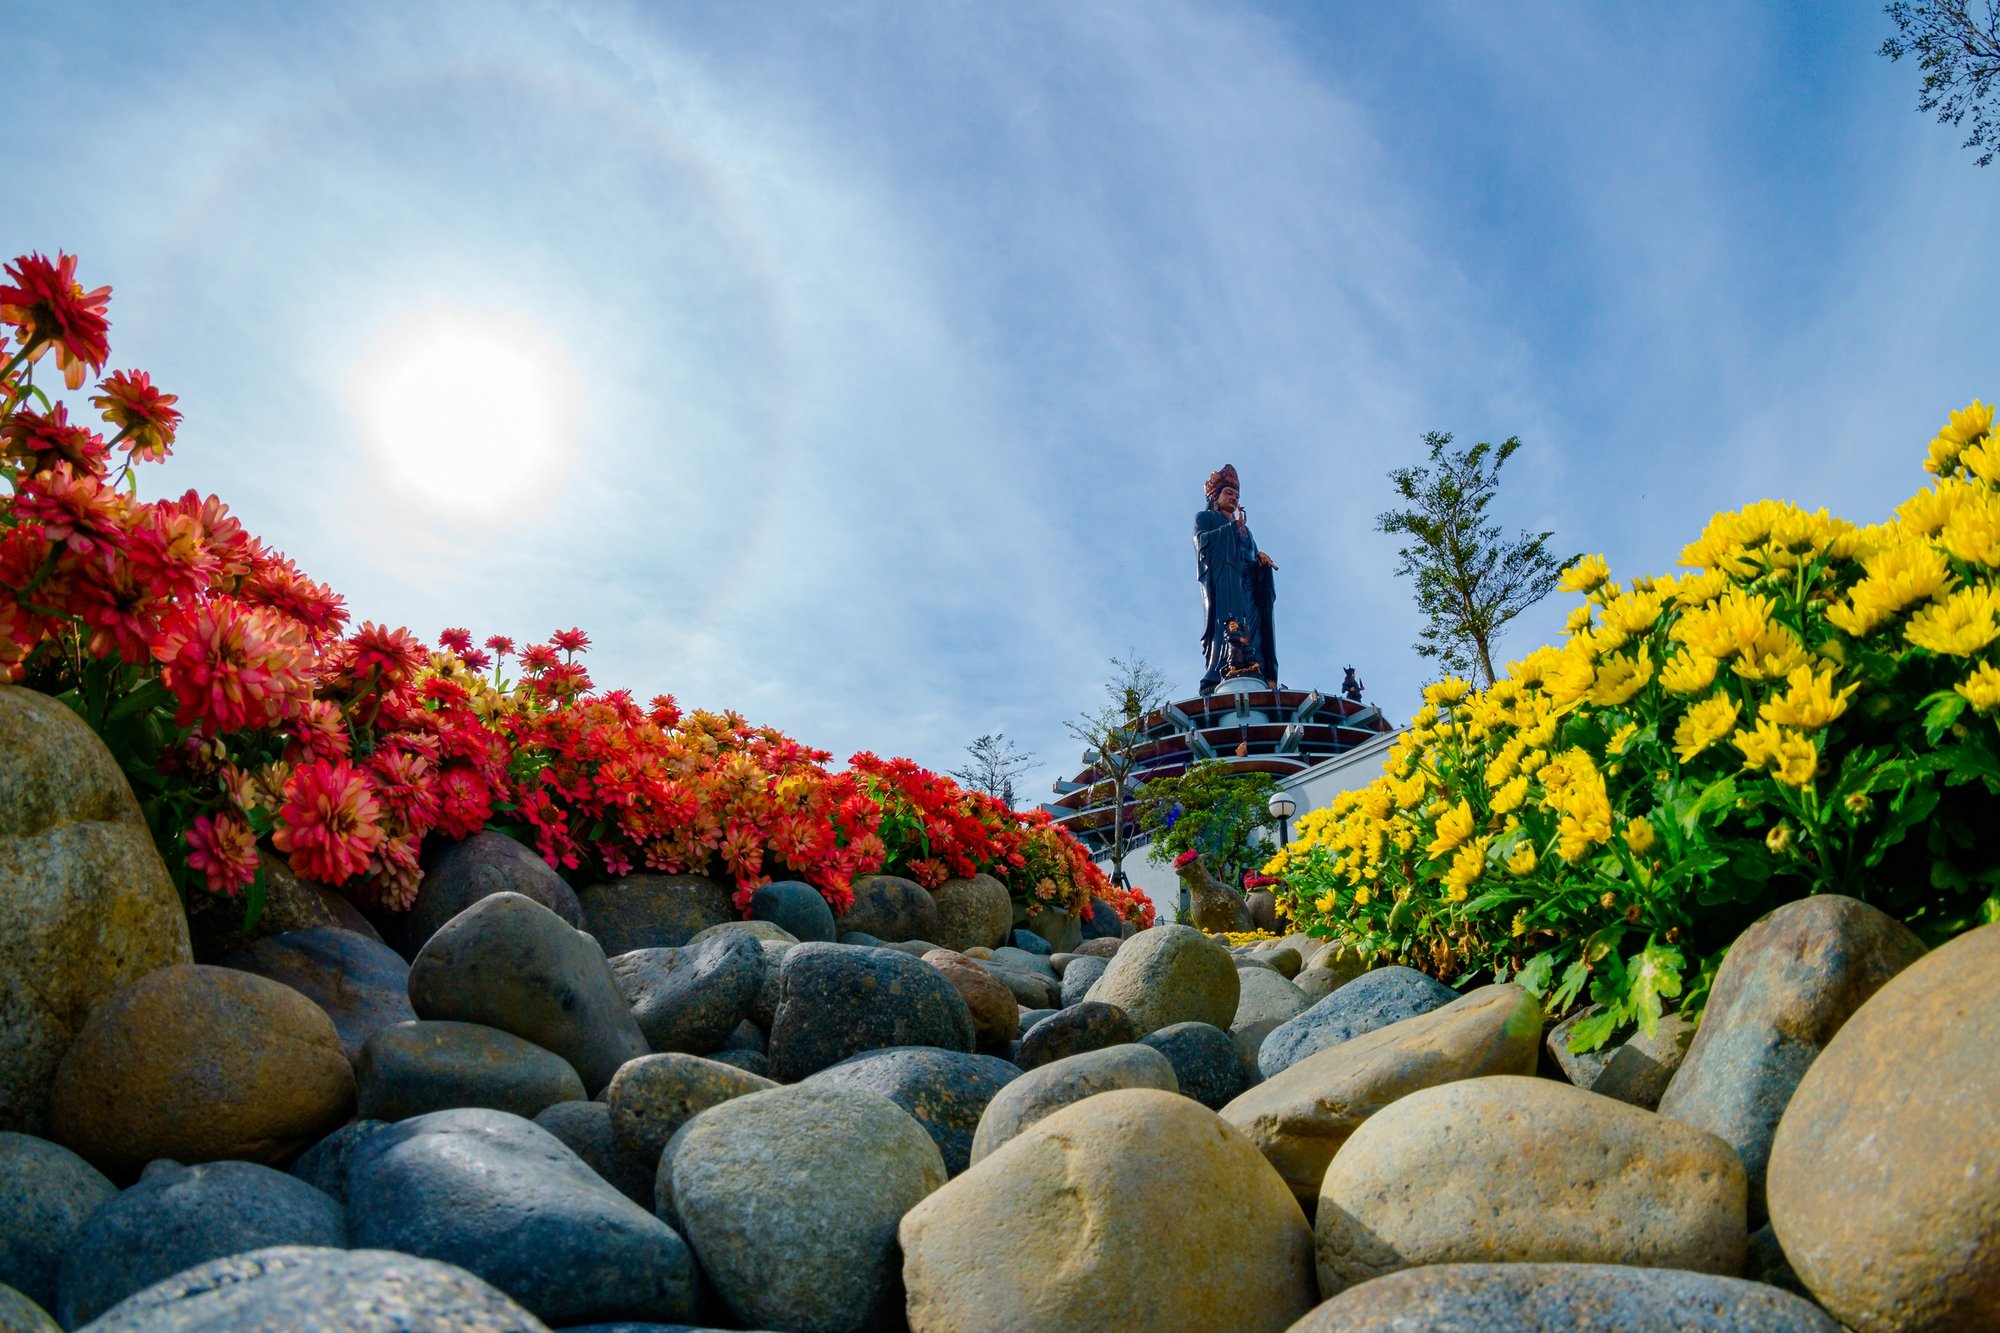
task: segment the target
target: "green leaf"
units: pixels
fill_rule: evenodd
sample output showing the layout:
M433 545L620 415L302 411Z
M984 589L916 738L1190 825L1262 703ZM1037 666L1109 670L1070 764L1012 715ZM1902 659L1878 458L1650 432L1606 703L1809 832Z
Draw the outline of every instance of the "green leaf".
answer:
M1597 1050L1603 1046L1615 1032L1620 1025L1619 1015L1610 1011L1603 1011L1580 1020L1571 1026L1567 1048L1574 1054Z
M261 866L245 893L245 912L242 930L246 936L253 930L264 909L266 892L265 874Z
M1725 812L1733 806L1737 798L1738 790L1734 774L1729 774L1720 778L1706 787L1678 813L1678 822L1685 835L1692 835L1697 825L1709 821L1708 817Z
M1552 951L1545 950L1534 957L1523 967L1516 981L1531 994L1539 998L1545 996L1554 977L1554 955Z
M1927 738L1934 745L1957 721L1967 704L1967 700L1955 691L1945 689L1929 696L1923 701L1924 713L1924 727Z
M1677 947L1650 941L1628 970L1629 983L1628 994L1630 1004L1641 1027L1649 1037L1655 1035L1662 1010L1661 999L1678 997L1683 990L1682 971L1686 961Z
M1565 971L1560 984L1549 1000L1548 1008L1552 1012L1560 1013L1566 1011L1574 1002L1589 978L1589 969L1580 957L1573 961Z

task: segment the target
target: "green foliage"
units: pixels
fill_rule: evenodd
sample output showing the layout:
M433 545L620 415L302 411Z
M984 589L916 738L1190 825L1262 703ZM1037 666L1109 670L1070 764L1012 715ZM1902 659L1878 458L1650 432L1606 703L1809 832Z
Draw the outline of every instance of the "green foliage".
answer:
M1184 850L1198 851L1218 881L1240 891L1245 875L1257 870L1268 854L1267 833L1277 824L1268 811L1268 802L1277 785L1271 775L1260 773L1234 774L1220 761L1203 761L1172 777L1147 782L1142 788L1139 818L1141 828L1152 837L1147 855L1156 864L1169 864Z

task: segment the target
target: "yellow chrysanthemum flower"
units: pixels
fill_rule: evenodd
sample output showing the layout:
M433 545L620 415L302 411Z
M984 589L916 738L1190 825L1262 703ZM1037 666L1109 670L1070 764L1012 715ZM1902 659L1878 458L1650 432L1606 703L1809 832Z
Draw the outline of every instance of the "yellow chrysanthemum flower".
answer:
M1717 658L1693 649L1686 649L1669 658L1660 669L1660 683L1668 692L1682 695L1698 693L1708 688L1714 681L1719 665Z
M1622 655L1609 658L1598 668L1589 696L1592 702L1605 707L1614 707L1626 703L1652 679L1653 667L1649 649L1642 646L1636 658Z
M1914 645L1943 655L1968 656L1983 649L2000 636L2000 592L1990 586L1976 586L1962 589L1914 614L1905 630L1905 637Z
M2000 495L1990 490L1982 490L1956 508L1937 536L1937 540L1952 557L1969 564L2000 568Z
M1573 609L1566 618L1564 624L1565 631L1573 636L1589 632L1593 624L1593 608L1586 603Z
M1498 789L1494 794L1491 803L1491 807L1494 813L1505 814L1517 809L1524 803L1529 787L1529 778L1525 775L1517 775Z
M1989 663L1980 663L1965 680L1954 686L1955 691L1965 698L1976 711L1984 713L2000 707L2000 670Z
M1372 901L1373 893L1370 885L1364 884L1355 889L1354 902L1357 907L1365 907Z
M1837 691L1833 688L1837 672L1833 668L1817 673L1809 666L1800 666L1787 676L1789 688L1784 694L1766 699L1759 711L1759 716L1776 724L1804 731L1814 731L1828 725L1845 712L1848 700L1858 688L1858 684L1851 684Z
M1638 723L1628 722L1614 733L1607 741L1606 753L1611 756L1621 756L1629 743L1638 732Z
M1442 709L1463 701L1471 691L1470 683L1454 676L1427 686L1423 692L1423 697L1427 704Z
M1682 763L1689 762L1714 743L1730 733L1736 726L1740 710L1736 700L1718 693L1693 705L1677 724L1673 737L1675 753Z
M1461 848L1454 857L1445 877L1447 900L1454 903L1463 902L1468 898L1471 885L1477 881L1483 872L1490 837L1481 837Z
M1973 475L1988 485L2000 485L2000 449L1991 438L1966 448L1957 461Z
M1693 608L1707 605L1723 595L1732 584L1727 572L1719 570L1708 570L1699 574L1692 574L1675 580L1672 592L1674 601L1682 608Z
M1812 742L1794 732L1768 721L1761 720L1753 727L1738 731L1731 740L1744 755L1744 767L1747 771L1769 767L1777 779L1787 785L1801 788L1811 782L1817 770L1818 750Z
M1606 604L1603 618L1605 626L1628 637L1639 637L1652 632L1665 599L1657 592L1633 591Z
M1582 594L1587 594L1594 591L1609 579L1610 573L1607 561L1602 555L1590 555L1579 560L1560 575L1557 586L1565 591Z
M1994 415L1994 408L1976 399L1970 406L1952 413L1946 425L1932 441L1925 466L1928 471L1939 474L1948 473L1961 452L1991 429Z
M1468 801L1462 799L1439 817L1436 824L1436 835L1426 852L1427 858L1436 858L1457 847L1471 835L1475 825L1475 816Z
M1787 627L1772 621L1754 641L1747 645L1731 667L1737 675L1750 680L1773 680L1785 678L1808 661L1804 646Z
M1686 611L1674 626L1671 637L1694 651L1719 659L1729 659L1757 645L1770 627L1774 604L1769 597L1732 588L1712 605Z
M1524 840L1515 849L1507 859L1506 866L1509 872L1517 876L1525 876L1533 873L1537 864L1537 856L1533 845Z
M1625 842L1634 855L1644 857L1656 844L1656 833L1650 822L1644 816L1628 821L1623 833Z

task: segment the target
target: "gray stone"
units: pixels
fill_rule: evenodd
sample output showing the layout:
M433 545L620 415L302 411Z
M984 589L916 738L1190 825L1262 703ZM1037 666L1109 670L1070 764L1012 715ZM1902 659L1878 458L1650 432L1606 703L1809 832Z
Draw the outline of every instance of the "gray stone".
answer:
M813 1075L807 1085L855 1087L885 1095L918 1121L937 1145L950 1175L957 1175L969 1165L972 1140L983 1112L997 1092L1024 1072L1011 1062L985 1055L971 1055L929 1047L910 1047L868 1052Z
M1125 942L1106 971L1091 988L1087 998L1117 1005L1131 1015L1141 1036L1180 1021L1201 1021L1227 1028L1233 1020L1240 995L1239 975L1227 950L1190 926L1166 924L1138 933Z
M841 932L837 939L838 943L854 947L885 948L889 947L889 942L867 932L850 930Z
M1089 911L1082 917L1080 933L1083 942L1101 938L1121 939L1123 923L1115 906L1106 899L1092 897Z
M0 685L0 885L0 1051L0 1129L40 1135L49 1132L48 1101L59 1063L95 1008L154 969L193 961L188 931L179 899L120 766L89 726L60 701L33 690Z
M391 1249L459 1265L502 1290L547 1322L557 1325L618 1318L680 1320L692 1313L697 1282L687 1245L657 1218L622 1195L551 1134L526 1120L498 1111L471 1109L440 1112L403 1122L363 1143L349 1167L349 1233L358 1247Z
M531 1118L552 1104L585 1098L588 1093L574 1067L560 1056L513 1034L480 1024L440 1021L417 1021L379 1030L364 1045L356 1070L358 1090L357 1111L361 1118L394 1121L458 1107L483 1107Z
M1064 1007L1072 1006L1083 1001L1089 989L1109 966L1109 960L1087 956L1074 956L1074 961L1062 971L1061 1002Z
M694 935L682 948L693 948L728 932L735 932L749 937L760 944L767 941L789 944L800 942L798 938L773 923L756 920L732 920L721 924L705 927Z
M608 1103L613 1131L632 1152L655 1165L668 1140L693 1116L725 1101L776 1087L775 1082L730 1063L675 1052L637 1059L621 1069L608 1088Z
M426 944L411 967L410 994L413 1006L424 1019L481 1023L518 1035L569 1060L591 1093L603 1087L623 1062L648 1053L646 1042L597 942L532 900L511 892L484 897L439 929Z
M1296 1063L1340 1043L1442 1007L1460 999L1458 993L1422 973L1406 967L1392 966L1363 974L1311 1006L1270 1033L1259 1051L1258 1068L1267 1079Z
M877 874L857 878L853 885L853 903L837 919L836 928L843 936L850 931L871 934L886 943L918 939L935 940L939 920L935 901L921 885L900 876Z
M157 1282L205 1262L277 1245L344 1246L347 1238L341 1205L303 1181L264 1165L227 1160L167 1171L133 1185L96 1210L73 1236L61 1262L55 1315L65 1327L76 1328Z
M1031 1069L1081 1053L1133 1043L1141 1036L1129 1015L1115 1005L1085 1000L1038 1022L1024 1033L1015 1054L1015 1061L1022 1069Z
M1268 967L1239 975L1239 1003L1230 1025L1232 1032L1239 1032L1256 1024L1267 1024L1267 1031L1301 1014L1312 1004L1306 994L1276 970Z
M1051 978L985 959L974 958L970 960L991 974L1006 986L1019 1004L1029 1008L1059 1008L1060 984Z
M824 896L809 884L794 880L785 880L762 886L753 891L749 913L753 919L771 922L785 930L799 941L831 941L837 938L834 915Z
M62 1255L76 1231L95 1210L118 1192L112 1182L72 1151L52 1142L19 1133L0 1132L0 1249L0 1283L16 1289L41 1306L53 1309L56 1303L58 1269Z
M1016 928L1009 937L1011 947L1027 953L1044 956L1052 954L1055 950L1051 942L1036 932L1025 928ZM1072 942L1064 951L1073 952L1076 944Z
M462 1268L402 1253L282 1246L214 1260L174 1275L119 1304L91 1326L91 1333L253 1333L330 1328L328 1312L338 1310L340 1333L547 1333L547 1326L500 1292Z
M718 1051L742 1050L763 1053L767 1048L767 1041L764 1032L752 1021L746 1018L724 1041Z
M433 934L480 899L496 893L521 894L549 909L572 927L584 922L576 893L537 853L510 837L494 831L482 831L439 852L426 869L413 904L407 912L383 914L383 937L406 958L414 958Z
M775 1078L790 1083L865 1051L897 1046L926 1045L971 1053L974 1047L974 1023L963 997L934 967L896 951L802 942L786 955L781 976L781 997L771 1030L767 1055Z
M0 1333L61 1333L61 1327L42 1307L11 1286L0 1284Z
M708 1059L714 1062L729 1065L761 1078L770 1079L770 1065L768 1055L762 1051L743 1049L727 1049L713 1053Z
M362 1044L378 1029L417 1018L408 998L409 965L383 942L341 928L322 926L257 939L220 959L220 965L264 976L298 990L327 1013L351 1062L358 1060Z
M1298 949L1281 941L1277 945L1259 950L1254 956L1288 979L1296 979L1305 962Z
M1039 954L1011 946L1004 946L992 951L992 957L988 960L994 967L1002 967L1053 982L1059 982L1059 977L1054 968L1051 956Z
M1786 1292L1739 1278L1667 1269L1591 1263L1449 1263L1404 1270L1354 1286L1318 1306L1288 1333L1403 1333L1420 1329L1449 1333L1572 1333L1587 1329L1617 1330L1621 1333L1839 1333L1839 1326L1812 1304Z
M378 1119L359 1119L337 1129L305 1152L290 1167L291 1174L324 1193L344 1207L347 1199L347 1168L355 1148L366 1139L390 1126L390 1122Z
M907 1210L946 1181L946 1169L935 1143L914 1118L878 1092L814 1084L756 1093L715 1107L688 1123L663 1161L675 1212L707 1275L734 1315L749 1326L817 1330L859 1330L900 1317L902 1300L896 1228Z
M992 875L981 873L971 877L948 880L932 892L937 914L935 939L941 947L960 952L975 947L995 948L1006 942L1012 926L1013 904L1006 886Z
M760 941L760 947L764 957L764 970L757 995L753 999L748 1019L768 1034L775 1015L781 991L782 964L793 945L775 941Z
M1189 1021L1171 1025L1139 1039L1141 1044L1162 1052L1172 1064L1180 1092L1212 1110L1219 1110L1243 1090L1246 1078L1230 1034L1210 1024Z
M1066 909L1042 906L1037 910L1031 910L1023 926L1016 933L1040 938L1047 952L1073 952L1082 942L1082 922ZM1023 943L1022 947L1038 952L1031 943Z
M1122 934L1107 936L1088 936L1073 952L1087 956L1101 957L1108 960L1116 955L1128 935Z
M609 960L619 988L652 1051L706 1054L717 1049L748 1016L764 979L765 958L759 941L747 931L732 925L715 935L680 948L636 950Z
M1020 1010L1020 1029L1025 1032L1041 1021L1053 1016L1062 1010L1054 1008L1032 1008L1023 1005Z
M1071 1056L1026 1072L995 1094L981 1118L973 1138L970 1161L974 1166L1038 1121L1066 1107L1096 1094L1119 1089L1150 1088L1174 1093L1179 1090L1171 1062L1158 1050L1138 1044L1126 1044Z
M606 1102L571 1101L554 1104L535 1116L533 1122L557 1138L596 1173L639 1206L650 1211L654 1200L654 1160L628 1146L613 1130L612 1109Z
M1700 1026L1682 1064L1658 1103L1659 1113L1720 1135L1736 1149L1749 1173L1751 1221L1763 1220L1766 1170L1776 1125L1804 1073L1850 1015L1893 977L1924 954L1923 945L1909 929L1877 909L1848 897L1825 894L1794 900L1759 919L1732 944L1716 976Z
M705 875L632 874L587 887L578 895L584 925L609 957L639 949L683 946L703 929L739 919L731 893L724 884Z

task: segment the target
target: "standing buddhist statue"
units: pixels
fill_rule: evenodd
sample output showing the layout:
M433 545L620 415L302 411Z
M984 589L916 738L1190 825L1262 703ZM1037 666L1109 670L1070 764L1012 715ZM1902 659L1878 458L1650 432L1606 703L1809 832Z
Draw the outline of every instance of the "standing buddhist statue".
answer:
M1198 577L1203 587L1207 614L1202 640L1205 665L1199 692L1209 695L1226 679L1250 677L1275 690L1278 680L1272 610L1276 564L1259 549L1247 525L1246 512L1239 506L1240 484L1235 468L1227 465L1208 477L1205 487L1208 507L1196 515L1193 536L1197 552Z

